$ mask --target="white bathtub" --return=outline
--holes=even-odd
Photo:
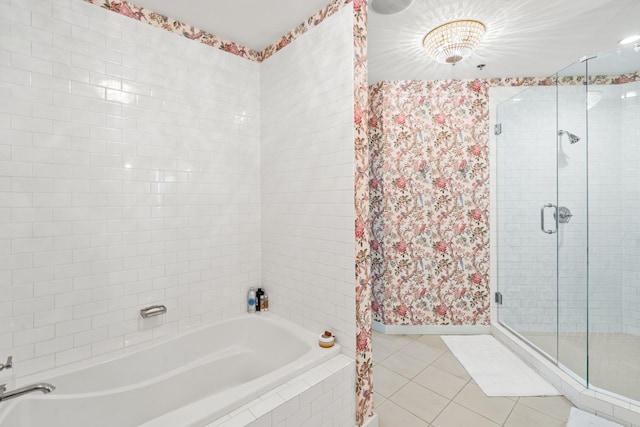
[[[199,328],[188,334],[159,342],[97,363],[86,362],[20,380],[18,386],[36,382],[49,382],[57,388],[54,392],[44,395],[37,392],[4,402],[0,402],[0,427],[122,427],[133,426],[156,427],[204,426],[340,352],[339,346],[329,349],[319,348],[316,335],[270,313],[239,316],[231,320]]]

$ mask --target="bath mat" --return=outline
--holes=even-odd
[[[622,427],[620,424],[613,422],[607,420],[596,416],[576,408],[571,408],[569,419],[566,427]]]
[[[493,337],[489,335],[457,336],[443,336],[442,338],[455,356],[487,396],[537,396],[560,395],[561,393]]]

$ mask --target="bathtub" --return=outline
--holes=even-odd
[[[318,335],[305,330],[270,313],[244,315],[230,320],[198,328],[192,332],[137,349],[129,349],[116,356],[94,362],[88,361],[21,380],[18,386],[36,382],[47,382],[57,387],[55,391],[46,395],[35,393],[0,403],[0,426],[5,427],[122,427],[133,426],[156,427],[204,426],[307,370],[337,355],[340,351],[339,345],[327,350],[318,346]]]

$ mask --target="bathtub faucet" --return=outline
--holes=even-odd
[[[46,394],[51,392],[55,390],[54,386],[47,383],[38,383],[36,384],[28,385],[14,390],[6,393],[6,384],[0,385],[0,402],[6,400],[12,399],[28,393],[36,391],[40,391]]]
[[[11,369],[13,365],[12,356],[10,356],[6,359],[8,360],[4,363],[0,363],[0,371],[2,371],[6,369]]]

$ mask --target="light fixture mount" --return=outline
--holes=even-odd
[[[457,20],[440,25],[429,32],[423,39],[423,45],[431,58],[440,63],[453,65],[465,59],[472,53],[482,40],[486,32],[486,28],[484,24],[478,21],[472,20]]]

